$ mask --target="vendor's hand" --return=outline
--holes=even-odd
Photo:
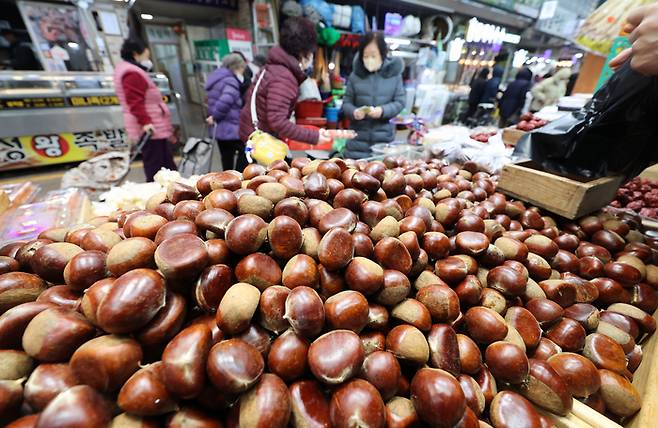
[[[380,106],[372,108],[368,114],[368,117],[375,119],[377,119],[381,118],[383,114],[383,110],[382,107],[378,107]]]
[[[214,125],[215,123],[213,116],[208,116],[206,119],[206,123],[209,125]]]
[[[632,43],[632,47],[624,50],[615,57],[610,63],[610,67],[616,70],[627,61],[630,59],[632,69],[645,75],[658,75],[658,4],[651,4],[633,10],[627,17],[627,23],[623,30],[630,33],[629,39]]]
[[[329,132],[325,129],[320,129],[319,134],[319,136],[317,144],[325,144],[329,143],[333,140],[332,139]]]
[[[153,124],[147,124],[143,126],[143,130],[145,133],[149,133],[153,134],[155,132],[155,128]]]
[[[360,121],[358,120],[363,120],[365,117],[365,113],[363,109],[356,109],[353,115],[355,120]]]

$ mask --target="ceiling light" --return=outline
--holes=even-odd
[[[144,20],[153,20],[153,15],[144,13],[143,13],[139,16]]]

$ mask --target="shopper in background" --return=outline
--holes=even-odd
[[[481,69],[471,83],[468,101],[468,109],[462,116],[461,121],[464,122],[475,115],[478,105],[481,101],[490,71],[486,66],[485,68]]]
[[[567,84],[571,75],[570,69],[562,68],[556,72],[553,76],[543,80],[534,86],[531,92],[532,92],[533,99],[531,105],[531,111],[535,112],[541,110],[543,107],[557,104],[557,103],[561,97],[565,96],[567,88]]]
[[[624,27],[624,31],[630,34],[629,39],[633,46],[626,49],[617,55],[609,64],[611,68],[618,69],[623,64],[630,59],[631,68],[640,73],[646,75],[658,75],[658,4],[654,4],[656,3],[633,9],[626,19],[627,22]]]
[[[526,94],[531,87],[532,73],[528,68],[524,67],[517,72],[515,80],[508,85],[499,102],[500,114],[500,127],[505,127],[512,123],[517,123],[526,99]]]
[[[317,48],[317,38],[314,24],[305,18],[293,17],[287,19],[281,29],[279,45],[273,47],[269,52],[266,63],[249,90],[240,117],[240,139],[246,142],[255,129],[251,112],[251,101],[256,85],[258,88],[255,97],[258,129],[281,139],[289,139],[312,144],[330,142],[329,133],[325,130],[315,130],[298,126],[290,120],[299,94],[299,85],[308,77],[304,71],[312,67],[314,55]]]
[[[248,65],[252,71],[253,75],[257,75],[261,68],[266,64],[267,58],[265,55],[261,54],[255,54],[252,62],[247,64]]]
[[[224,170],[235,170],[242,171],[248,163],[244,152],[244,144],[239,137],[240,111],[242,106],[241,87],[240,81],[244,80],[244,76],[247,66],[243,56],[237,53],[232,53],[223,58],[221,67],[214,71],[208,76],[205,86],[208,96],[208,115],[207,122],[211,127],[211,132],[214,132],[214,137],[218,142]]]
[[[245,68],[241,74],[235,74],[240,83],[239,90],[243,100],[250,86],[251,86],[254,73],[252,71],[247,65],[249,62],[242,52],[238,51],[233,51],[232,54],[238,55],[242,60],[245,64]]]
[[[0,34],[9,44],[10,68],[14,70],[41,70],[43,69],[40,62],[36,57],[31,44],[20,39],[18,35],[12,29],[2,29]]]
[[[144,169],[147,181],[152,181],[155,174],[163,167],[172,170],[177,169],[173,159],[172,143],[175,143],[170,113],[167,105],[163,102],[162,95],[147,73],[152,67],[149,50],[141,40],[128,39],[123,42],[121,50],[121,56],[123,60],[116,65],[114,73],[114,84],[123,112],[124,122],[129,140],[133,143],[137,142],[143,134],[147,132],[151,133],[151,137],[142,150]]]
[[[404,107],[406,99],[406,94],[403,86],[402,75],[404,65],[400,59],[387,56],[388,50],[382,33],[367,33],[362,41],[357,55],[354,60],[353,70],[348,79],[342,108],[345,115],[352,120],[351,128],[358,133],[358,137],[347,142],[346,149],[344,155],[349,158],[364,158],[372,155],[371,146],[377,143],[387,143],[393,141],[395,137],[395,126],[388,121],[400,113]]]
[[[492,77],[487,81],[481,98],[480,103],[495,103],[496,101],[499,88],[504,71],[502,67],[498,66],[494,66],[492,73]]]

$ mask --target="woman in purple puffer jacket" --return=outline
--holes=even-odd
[[[242,171],[248,163],[244,152],[244,144],[239,137],[240,112],[242,105],[240,86],[247,65],[242,57],[237,54],[229,54],[222,61],[222,67],[214,71],[208,76],[205,86],[208,96],[208,114],[207,122],[214,131],[214,137],[217,139],[221,154],[223,167],[224,170],[234,170]]]

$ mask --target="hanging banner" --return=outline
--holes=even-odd
[[[127,134],[121,129],[110,129],[108,130],[70,133],[50,134],[0,138],[0,171],[44,165],[65,163],[82,161],[88,159],[96,154],[116,150],[128,150]]]

